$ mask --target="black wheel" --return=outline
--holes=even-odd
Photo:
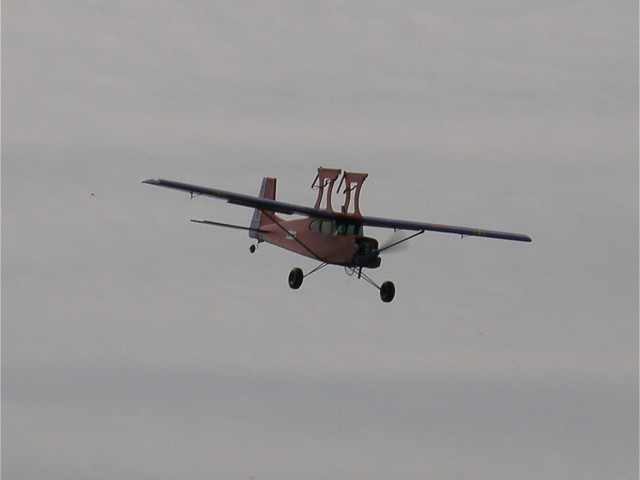
[[[256,245],[252,244],[253,245],[250,245],[249,249],[251,254],[255,253],[256,249]]]
[[[381,284],[380,290],[380,297],[383,302],[388,303],[392,301],[395,295],[395,287],[392,281],[386,281]]]
[[[293,289],[299,289],[302,284],[304,276],[303,271],[299,268],[293,268],[289,274],[288,281],[289,287]]]

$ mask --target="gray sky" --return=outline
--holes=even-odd
[[[120,1],[59,3],[3,1],[2,69],[2,474],[11,479],[203,478],[254,479],[632,479],[638,476],[638,5],[633,1],[549,2],[285,2]],[[312,205],[315,197],[309,187],[319,165],[370,172],[362,196],[363,214],[524,232],[535,240],[526,244],[431,233],[414,240],[407,252],[386,256],[374,279],[396,281],[395,302],[382,305],[375,290],[333,267],[308,278],[298,292],[285,284],[290,267],[312,268],[315,263],[266,245],[250,256],[246,234],[188,223],[190,217],[249,224],[251,210],[139,184],[148,177],[162,177],[255,194],[264,175],[278,176],[278,199]],[[390,233],[372,229],[368,233],[383,239]]]

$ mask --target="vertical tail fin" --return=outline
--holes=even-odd
[[[274,221],[270,218],[275,218],[275,215],[271,212],[269,212],[269,216],[265,215],[261,210],[255,208],[250,227],[249,237],[259,239],[258,229],[265,225],[272,224]],[[260,197],[272,200],[275,200],[276,194],[276,178],[268,177],[264,177],[262,183],[259,194]]]

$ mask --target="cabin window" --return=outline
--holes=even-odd
[[[336,226],[334,221],[330,220],[312,220],[309,225],[309,231],[316,233],[321,233],[327,235],[332,235],[336,234]]]
[[[347,222],[340,222],[337,226],[337,233],[339,234],[356,235],[360,236],[363,234],[362,225],[357,223]]]
[[[309,224],[309,231],[316,233],[321,233],[327,235],[348,235],[363,236],[363,229],[361,224],[352,222],[345,222],[343,221],[337,222],[330,220],[326,220],[314,219]]]
[[[321,233],[328,235],[332,234],[334,231],[334,222],[332,221],[322,221],[321,226]]]
[[[313,220],[309,225],[309,230],[312,232],[319,232],[320,230],[321,221],[319,220]]]

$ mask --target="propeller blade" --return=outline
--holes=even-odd
[[[380,245],[377,251],[379,253],[386,251],[393,251],[398,252],[404,250],[408,248],[408,243],[404,243],[409,239],[406,232],[401,230],[397,230],[387,239]]]

